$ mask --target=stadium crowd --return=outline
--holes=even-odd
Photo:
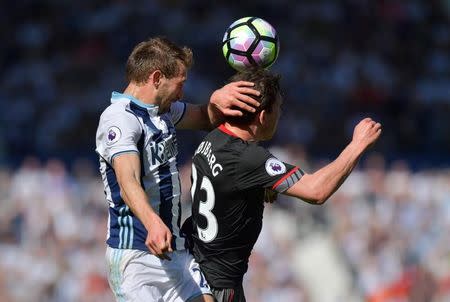
[[[374,1],[365,0],[325,1],[298,1],[290,0],[229,3],[231,1],[135,1],[131,4],[121,0],[107,1],[88,1],[20,0],[8,4],[8,9],[0,11],[0,33],[3,42],[0,51],[0,119],[2,123],[0,130],[2,158],[18,162],[26,154],[45,156],[63,154],[67,159],[80,154],[91,156],[94,143],[92,134],[96,126],[99,112],[107,105],[112,87],[124,87],[124,68],[126,57],[136,43],[151,36],[162,35],[193,48],[196,62],[189,75],[185,91],[186,100],[204,103],[212,91],[223,83],[233,72],[222,57],[220,44],[223,32],[231,22],[242,16],[254,15],[267,19],[278,31],[281,43],[280,56],[272,68],[283,75],[286,108],[276,143],[294,142],[303,145],[311,154],[329,155],[346,141],[354,121],[368,112],[388,129],[377,147],[389,158],[407,157],[417,165],[423,166],[449,160],[450,141],[446,130],[450,128],[450,48],[449,4],[448,0]],[[180,145],[191,153],[202,134],[198,134],[192,144]]]
[[[402,301],[446,301],[450,296],[450,248],[448,244],[450,229],[450,170],[424,170],[412,172],[405,162],[397,162],[387,167],[383,157],[373,153],[360,166],[331,200],[323,206],[313,206],[280,195],[278,202],[266,208],[263,232],[251,257],[249,273],[245,281],[248,300],[265,302],[284,301],[362,301],[363,297],[374,299],[369,301],[390,301],[375,299],[381,295],[392,295]],[[113,301],[106,279],[105,250],[104,236],[107,220],[106,210],[107,204],[103,197],[103,187],[95,167],[88,161],[80,159],[69,170],[61,160],[53,159],[41,163],[37,158],[29,157],[14,171],[2,168],[0,172],[1,201],[0,206],[0,301]],[[308,170],[315,168],[301,149],[285,146],[272,149],[275,154],[301,164]],[[412,272],[420,267],[430,284],[411,293],[409,286],[416,276]],[[185,210],[189,209],[189,164],[185,163],[181,170],[184,189],[183,201]],[[435,299],[406,300],[404,296],[410,293],[419,296],[433,294]],[[323,286],[327,287],[328,300],[324,298]]]
[[[355,120],[366,114],[382,121],[384,132],[372,155],[366,158],[332,199],[322,207],[303,204],[284,197],[266,209],[263,231],[253,253],[245,285],[248,301],[372,301],[449,301],[450,275],[450,170],[446,169],[450,161],[450,37],[450,0],[375,1],[363,0],[326,1],[262,0],[257,2],[201,1],[93,1],[19,0],[8,3],[8,9],[0,10],[0,168],[0,301],[113,301],[105,276],[105,231],[107,220],[107,206],[94,155],[95,129],[99,114],[108,104],[112,87],[124,87],[124,68],[126,57],[135,43],[148,37],[161,34],[193,48],[196,61],[185,86],[186,100],[202,103],[232,72],[223,59],[220,49],[222,34],[228,25],[239,17],[254,15],[267,19],[279,32],[281,43],[280,56],[272,68],[282,74],[285,93],[284,111],[272,149],[284,159],[300,165],[307,171],[314,171],[315,164],[334,156],[348,139]],[[184,206],[189,209],[189,158],[204,133],[179,133],[180,160],[184,176]]]

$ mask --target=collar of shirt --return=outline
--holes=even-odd
[[[151,116],[155,116],[158,114],[159,106],[151,104],[147,104],[128,94],[121,93],[114,91],[112,93],[111,99],[111,103],[113,103],[120,100],[127,100],[132,102],[138,106],[148,111],[148,112]]]

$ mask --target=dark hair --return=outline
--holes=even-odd
[[[238,72],[229,79],[229,82],[242,81],[249,81],[255,84],[253,88],[257,90],[261,93],[259,97],[252,95],[250,96],[260,102],[260,106],[256,108],[256,111],[252,113],[245,110],[241,110],[243,114],[242,116],[232,117],[227,117],[227,122],[243,125],[249,124],[253,121],[257,114],[263,110],[265,110],[269,113],[271,113],[273,109],[273,105],[276,101],[278,97],[281,97],[282,93],[280,86],[280,80],[281,76],[273,73],[266,69],[254,67]]]
[[[134,48],[127,61],[126,68],[126,78],[128,82],[145,83],[147,80],[149,75],[156,70],[160,70],[166,78],[171,78],[177,76],[180,71],[179,68],[180,61],[186,68],[190,68],[193,62],[192,50],[187,47],[180,47],[164,37],[156,37],[140,43]]]

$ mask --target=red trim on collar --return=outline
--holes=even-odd
[[[218,128],[218,129],[227,134],[234,137],[238,137],[237,135],[227,128],[226,128],[225,124],[221,124]]]

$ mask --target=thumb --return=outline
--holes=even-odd
[[[172,239],[172,235],[170,233],[168,237],[167,235],[166,243],[168,247],[168,252],[173,252],[172,246],[171,243]]]
[[[168,252],[173,252],[172,246],[170,241],[167,242],[168,248]]]

